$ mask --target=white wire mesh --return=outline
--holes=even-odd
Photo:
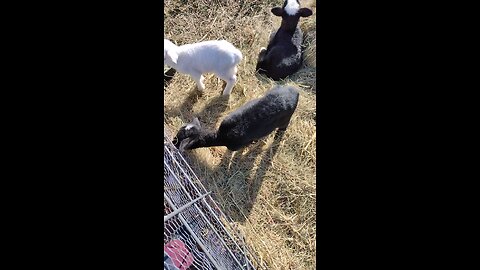
[[[164,141],[164,234],[164,269],[179,269],[184,270],[189,269],[266,269],[245,245],[243,239],[230,225],[230,221],[219,208],[188,164],[186,160],[173,145],[165,126]],[[201,195],[205,198],[198,199]],[[178,209],[184,207],[186,209]]]

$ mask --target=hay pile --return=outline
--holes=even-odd
[[[265,262],[269,269],[314,269],[316,265],[315,253],[316,225],[315,217],[316,187],[316,101],[316,69],[315,2],[302,0],[302,6],[312,8],[314,15],[299,21],[305,36],[305,63],[301,70],[279,84],[296,85],[300,90],[300,100],[289,127],[283,137],[276,140],[273,134],[242,150],[232,153],[224,147],[215,147],[199,149],[188,152],[192,167],[227,215],[233,219],[245,235],[247,243],[261,260]],[[261,96],[277,83],[254,73],[259,49],[267,45],[270,32],[279,27],[280,19],[269,12],[272,7],[281,5],[284,1],[262,0],[197,0],[193,1],[165,0],[164,19],[164,36],[177,44],[193,43],[206,40],[225,39],[241,50],[244,57],[238,68],[238,80],[228,101],[222,96],[223,82],[212,74],[205,75],[206,90],[202,96],[197,93],[194,81],[186,75],[177,73],[164,90],[164,113],[165,125],[174,133],[184,124],[191,121],[196,115],[207,129],[216,129],[226,115],[248,101]]]

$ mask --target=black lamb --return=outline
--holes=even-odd
[[[262,97],[248,102],[235,111],[226,116],[220,125],[219,129],[215,132],[210,132],[203,129],[198,118],[194,118],[192,122],[180,128],[174,140],[176,146],[180,151],[204,147],[217,146],[226,146],[229,150],[234,151],[246,146],[259,139],[266,136],[276,129],[285,130],[288,126],[291,118],[298,104],[299,94],[295,88],[290,86],[277,86],[270,90]]]

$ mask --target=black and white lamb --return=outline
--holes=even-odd
[[[264,74],[268,77],[277,80],[283,79],[299,70],[302,64],[302,50],[301,46],[303,41],[303,34],[298,24],[300,17],[308,17],[313,14],[312,10],[305,8],[300,8],[299,0],[286,0],[282,7],[275,7],[270,10],[274,15],[282,17],[281,27],[276,32],[272,34],[267,48],[261,48],[256,68],[259,74]]]
[[[259,139],[266,136],[276,129],[285,130],[288,126],[291,118],[297,106],[299,97],[299,93],[294,87],[288,86],[277,86],[267,92],[263,97],[249,101],[241,107],[227,116],[221,123],[219,129],[215,132],[206,131],[202,127],[198,118],[194,118],[192,122],[181,127],[174,139],[175,146],[181,151],[204,147],[217,146],[226,146],[229,150],[234,151],[246,146]]]

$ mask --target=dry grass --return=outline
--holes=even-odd
[[[316,249],[315,177],[316,173],[316,56],[315,1],[302,1],[303,5],[312,8],[314,15],[299,22],[305,34],[305,65],[299,72],[280,83],[298,86],[300,90],[300,101],[289,127],[282,138],[275,138],[274,134],[240,151],[232,153],[224,147],[199,148],[188,153],[193,168],[208,190],[211,190],[218,203],[244,233],[248,244],[269,269],[314,269],[316,265],[315,253]],[[165,125],[174,133],[184,124],[191,121],[194,116],[199,116],[202,123],[208,129],[217,128],[224,116],[248,101],[261,96],[276,83],[256,74],[254,70],[259,50],[267,45],[270,31],[279,27],[280,19],[269,12],[272,7],[281,5],[283,1],[261,0],[238,1],[234,0],[199,0],[193,1],[165,0],[165,21],[164,36],[177,44],[193,43],[205,40],[226,39],[242,51],[244,57],[239,67],[238,80],[228,101],[222,97],[223,82],[209,74],[205,78],[206,91],[200,96],[195,89],[195,82],[187,76],[177,73],[164,91],[164,111]]]

